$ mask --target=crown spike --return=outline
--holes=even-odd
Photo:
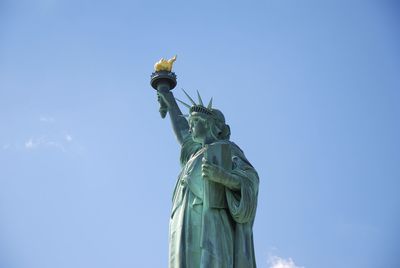
[[[174,98],[186,107],[190,109],[192,107],[190,105],[182,101],[177,98]]]
[[[197,91],[196,89],[199,103],[199,105],[204,106],[202,99],[198,90]]]
[[[194,106],[195,105],[197,104],[194,102],[194,101],[184,89],[182,87],[182,90]]]
[[[213,99],[212,96],[207,107],[207,109],[212,109],[212,103]]]

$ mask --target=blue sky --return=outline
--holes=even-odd
[[[19,1],[1,0],[0,7],[0,268],[166,267],[168,255],[168,225],[173,187],[179,171],[179,148],[168,121],[159,117],[156,94],[148,83],[154,62],[161,58],[179,54],[175,69],[179,83],[173,93],[183,100],[182,87],[194,96],[197,89],[206,101],[213,96],[215,106],[223,111],[232,131],[232,140],[239,144],[258,171],[261,179],[258,208],[254,231],[258,266],[271,268],[316,267],[399,267],[400,226],[399,167],[400,64],[399,5],[394,1],[220,1],[71,1],[59,0]]]

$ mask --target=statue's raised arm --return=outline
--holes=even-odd
[[[177,84],[176,80],[176,76],[172,69],[173,64],[176,60],[177,56],[175,56],[167,61],[163,58],[158,61],[154,66],[154,71],[151,77],[151,84],[153,88],[157,90],[158,100],[160,104],[160,108],[159,110],[162,118],[165,118],[166,114],[169,113],[173,129],[179,143],[182,145],[184,140],[189,134],[189,128],[187,120],[184,117],[173,95],[172,90]]]

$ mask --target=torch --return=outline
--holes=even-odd
[[[174,57],[168,60],[161,58],[154,66],[154,71],[151,75],[151,83],[150,81],[152,87],[159,92],[166,93],[175,88],[177,83],[176,78],[176,74],[172,70],[173,63],[176,61],[177,56],[175,55]],[[162,100],[164,99],[160,98],[159,99],[160,106],[159,111],[162,118],[165,118],[168,110],[167,104]]]

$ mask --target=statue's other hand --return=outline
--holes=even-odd
[[[216,182],[222,184],[231,189],[235,190],[240,189],[240,180],[238,177],[227,171],[223,168],[219,166],[210,163],[207,159],[203,157],[202,162],[202,177],[205,179]]]
[[[203,178],[208,179],[215,182],[221,183],[223,182],[223,178],[227,176],[226,172],[223,168],[210,163],[206,158],[203,158],[202,161],[202,174]]]

